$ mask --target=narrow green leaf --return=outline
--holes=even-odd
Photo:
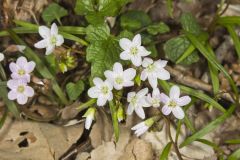
[[[229,139],[231,140],[226,140],[225,143],[228,144],[240,144],[240,139]]]
[[[15,33],[20,34],[33,33],[37,33],[37,30],[32,28],[18,27],[12,29]],[[0,37],[9,36],[9,35],[8,31],[4,30],[3,30],[1,31],[0,32]]]
[[[237,149],[236,151],[229,156],[227,160],[239,160],[240,158],[240,149]]]
[[[167,81],[162,80],[158,80],[158,82],[163,89],[166,93],[169,93],[170,89],[170,86]]]
[[[176,62],[176,64],[179,64],[180,63],[189,56],[190,56],[195,49],[196,48],[192,45],[188,45],[190,46],[186,49],[188,50],[184,50],[186,51],[180,56]]]
[[[230,25],[226,25],[226,27],[234,43],[235,48],[238,56],[240,59],[240,44],[239,37],[235,31],[234,28],[234,26]]]
[[[193,126],[192,122],[190,121],[188,116],[186,114],[184,118],[184,123],[185,123],[188,129],[191,129],[189,130],[193,133],[195,133],[196,130],[195,129]]]
[[[172,143],[173,142],[169,142],[164,148],[161,154],[160,153],[160,157],[159,160],[168,160],[168,156],[171,149]]]
[[[167,1],[166,5],[167,3],[167,8],[168,14],[172,19],[173,17],[173,10],[174,12],[173,5],[173,0],[167,0],[166,3]]]
[[[0,120],[0,130],[2,128],[7,117],[7,115],[8,111],[6,110]]]
[[[115,141],[117,142],[119,138],[119,127],[117,115],[117,111],[116,106],[113,101],[110,101],[109,104],[110,109],[112,118],[114,133],[115,137]]]
[[[212,131],[216,128],[222,123],[232,114],[236,107],[235,105],[231,105],[229,109],[221,116],[211,122],[206,126],[202,129],[198,131],[191,136],[187,138],[180,144],[180,148],[181,148],[191,143],[196,140],[201,138],[205,135]]]
[[[217,23],[221,25],[229,25],[238,24],[239,26],[240,22],[240,17],[238,16],[227,16],[225,17],[220,17],[217,19]]]
[[[95,103],[96,103],[97,99],[90,99],[90,100],[82,104],[76,108],[76,109],[81,111],[88,108],[89,107]]]

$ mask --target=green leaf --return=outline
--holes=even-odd
[[[186,37],[182,35],[182,36],[177,37],[169,40],[164,44],[164,51],[166,55],[166,59],[167,58],[173,62],[176,62],[179,58],[180,57],[184,54],[184,52],[188,51],[189,53],[193,53],[189,55],[179,64],[188,65],[189,65],[198,61],[199,59],[199,57],[196,51],[193,51],[192,47],[190,50],[192,50],[189,52],[189,47],[191,47],[191,43],[190,42]]]
[[[123,32],[122,30],[118,36],[118,39],[124,38],[133,39],[134,35],[133,33],[127,30],[123,30]]]
[[[8,111],[6,110],[2,116],[0,120],[0,130],[2,128],[7,117],[7,115]]]
[[[152,53],[148,56],[154,57],[152,58],[156,58],[158,56],[158,52],[155,44],[151,44],[147,46],[146,49]]]
[[[54,54],[50,54],[48,55],[47,55],[44,57],[47,63],[47,65],[49,69],[50,72],[54,75],[56,75],[58,67],[57,65],[58,65],[56,60],[56,56]]]
[[[240,44],[239,37],[234,29],[234,26],[228,25],[226,25],[226,27],[234,43],[235,48],[238,56],[240,60]]]
[[[159,32],[161,34],[166,33],[170,31],[170,28],[167,26],[169,25],[167,25],[163,22],[158,22],[160,23],[153,24],[148,26],[147,29],[148,33],[152,34],[153,35],[157,35]]]
[[[223,143],[230,144],[240,144],[240,139],[230,139],[228,140],[227,140]]]
[[[223,25],[229,25],[238,24],[239,26],[240,22],[240,17],[238,16],[227,16],[225,17],[218,17],[217,22],[218,24]]]
[[[237,149],[236,151],[229,156],[227,160],[239,160],[240,158],[240,149]]]
[[[119,127],[117,115],[117,111],[116,106],[113,101],[110,101],[109,104],[110,109],[112,118],[114,133],[115,137],[115,141],[117,142],[119,138]]]
[[[208,140],[204,139],[197,139],[196,141],[200,142],[207,145],[211,147],[215,150],[221,153],[225,153],[224,152],[219,146],[218,148],[218,145]]]
[[[66,16],[68,14],[67,10],[62,7],[56,3],[51,3],[47,8],[46,7],[42,13],[42,17],[45,22],[45,23],[50,24],[51,24],[53,20],[57,19],[60,23],[61,24],[60,18]]]
[[[205,135],[212,131],[216,128],[222,123],[232,114],[236,107],[235,105],[231,105],[229,109],[221,116],[211,122],[206,126],[202,129],[196,132],[191,136],[187,138],[180,144],[180,148],[181,148],[191,143],[196,140],[201,138]]]
[[[160,157],[159,160],[168,160],[168,156],[171,149],[172,143],[173,142],[169,142],[164,148],[161,154],[160,153]]]
[[[66,86],[66,91],[70,100],[76,100],[80,95],[83,91],[84,89],[84,82],[81,80],[80,80],[76,83],[69,82]]]
[[[89,26],[87,30],[87,38],[91,43],[92,44],[88,46],[87,51],[87,57],[86,57],[88,62],[91,62],[91,76],[94,77],[98,76],[99,77],[103,77],[104,70],[111,69],[112,67],[115,62],[119,61],[119,54],[121,51],[118,42],[116,38],[110,35],[109,30],[106,25],[101,25],[99,26]]]
[[[149,16],[145,12],[141,11],[140,11],[132,10],[134,11],[129,11],[123,14],[120,19],[120,24],[122,28],[130,31],[135,31],[139,29],[147,26],[151,24],[151,20]]]
[[[168,14],[172,19],[173,17],[173,10],[174,12],[173,5],[173,0],[166,0],[167,7],[168,13]]]
[[[198,23],[197,22],[196,18],[190,13],[183,13],[180,18],[180,22],[184,30],[188,32],[193,34],[198,35],[202,32],[200,27]]]

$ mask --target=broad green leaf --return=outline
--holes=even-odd
[[[112,118],[114,133],[115,137],[115,141],[117,142],[119,138],[119,127],[117,115],[117,110],[116,106],[113,101],[110,101],[109,104],[110,109]]]
[[[101,41],[106,40],[108,39],[110,35],[110,31],[109,27],[105,24],[101,25],[89,25],[86,29],[86,33],[87,37],[86,38],[89,42],[94,43],[97,41]]]
[[[236,107],[235,105],[231,105],[229,109],[221,116],[220,116],[211,122],[203,128],[200,130],[196,132],[191,136],[187,138],[180,144],[180,148],[181,148],[191,143],[196,140],[201,138],[205,135],[212,131],[216,128],[222,123],[232,114]]]
[[[190,41],[184,36],[183,35],[169,40],[164,44],[164,51],[166,55],[166,59],[167,58],[173,62],[176,62],[180,56],[181,56],[186,52],[191,45]],[[183,60],[180,64],[189,65],[198,61],[199,59],[199,57],[196,51],[193,51],[192,49],[190,50],[194,52],[191,54]]]
[[[158,52],[155,44],[151,44],[147,46],[146,49],[152,53],[148,56],[154,57],[152,58],[156,58],[158,56]]]
[[[66,86],[66,91],[70,100],[76,100],[80,95],[83,91],[84,89],[84,84],[82,80],[80,80],[76,83],[69,82]]]
[[[51,4],[47,6],[48,7],[44,9],[42,13],[42,17],[45,22],[45,23],[50,24],[56,19],[59,23],[61,23],[60,18],[66,16],[68,14],[67,10],[62,7],[56,3],[51,3]]]
[[[123,32],[122,30],[118,36],[118,39],[124,38],[133,39],[134,35],[133,33],[127,30],[123,30]]]
[[[198,35],[202,32],[200,27],[198,23],[197,22],[196,18],[190,13],[183,13],[180,18],[180,21],[182,26],[184,30],[188,32],[193,34]]]
[[[239,37],[234,29],[234,26],[230,25],[226,25],[226,27],[234,43],[235,48],[238,56],[240,59],[240,42]]]
[[[230,155],[227,160],[239,160],[240,158],[240,149],[238,149]]]
[[[160,157],[159,160],[168,160],[168,156],[171,149],[172,143],[173,142],[169,142],[164,148],[161,154],[160,153]]]
[[[147,29],[148,33],[153,34],[151,35],[156,35],[160,33],[161,34],[166,33],[170,31],[170,28],[167,26],[169,25],[167,25],[163,22],[158,22],[160,23],[153,24],[148,26]]]
[[[131,10],[133,11],[129,11],[123,14],[120,19],[120,24],[122,28],[130,31],[135,31],[147,26],[151,24],[151,20],[149,16],[145,12],[141,11]]]

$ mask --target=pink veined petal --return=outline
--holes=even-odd
[[[27,73],[31,73],[34,69],[36,65],[36,63],[32,61],[28,62],[24,67],[24,68]]]
[[[141,107],[136,107],[135,110],[136,114],[142,119],[144,119],[145,118],[145,114],[143,108]]]
[[[145,89],[141,89],[137,94],[138,97],[142,97],[146,95],[148,92],[148,88],[143,88]]]
[[[16,90],[18,86],[18,84],[17,80],[15,80],[11,79],[7,81],[7,84],[8,88],[13,89],[11,90]]]
[[[158,68],[162,68],[166,66],[168,61],[164,60],[157,60],[155,63]]]
[[[16,63],[20,68],[24,68],[24,66],[28,63],[26,58],[22,56],[18,58],[16,62]]]
[[[141,36],[142,35],[139,34],[135,35],[132,41],[132,43],[136,46],[141,46]]]
[[[125,38],[121,38],[123,39],[120,39],[119,43],[120,47],[124,50],[128,50],[130,47],[132,43],[129,39]]]
[[[62,35],[57,35],[56,37],[57,41],[56,42],[56,46],[60,46],[64,43],[64,39]]]
[[[175,117],[179,119],[183,119],[185,115],[184,112],[181,107],[177,106],[176,107],[172,109],[172,112]]]
[[[26,95],[22,94],[18,94],[17,99],[18,104],[23,105],[27,103],[28,97]]]
[[[130,104],[129,103],[127,110],[127,114],[130,115],[133,113],[134,109],[134,107]]]
[[[178,99],[180,95],[180,88],[178,86],[174,85],[175,86],[172,86],[170,90],[170,95],[169,93],[170,97],[170,98],[174,99]]]
[[[9,100],[13,100],[17,99],[17,97],[18,93],[15,91],[12,90],[8,92],[8,98]]]
[[[113,71],[117,73],[122,73],[123,72],[123,68],[121,64],[119,62],[116,62],[115,64],[114,62]]]
[[[97,88],[95,87],[91,87],[88,91],[88,96],[92,98],[97,98],[99,96],[99,92]]]
[[[147,79],[148,75],[149,74],[145,71],[147,70],[143,70],[141,73],[140,78],[143,82],[144,81]]]
[[[144,58],[142,64],[142,66],[146,68],[148,66],[153,63],[153,60],[150,58]]]
[[[106,104],[107,100],[107,99],[102,96],[99,96],[97,100],[97,105],[100,106],[104,106]]]
[[[130,58],[133,64],[138,67],[139,66],[141,65],[142,61],[142,60],[141,56],[133,56]]]
[[[166,105],[164,105],[162,109],[162,113],[165,115],[169,115],[171,113],[172,109]]]
[[[123,60],[129,60],[131,57],[128,50],[124,51],[120,53],[120,58]]]
[[[161,102],[164,102],[162,103],[167,104],[169,100],[169,98],[166,94],[162,93],[161,92],[160,97]]]
[[[46,50],[45,54],[48,55],[52,53],[54,51],[55,47],[56,46],[51,45],[48,45],[46,49]]]
[[[132,68],[128,68],[130,69],[126,69],[123,74],[124,78],[130,80],[134,79],[134,78],[136,75],[136,70]]]
[[[32,87],[28,86],[26,86],[24,91],[24,95],[26,95],[28,97],[32,97],[34,95],[34,91]]]
[[[157,73],[157,77],[162,80],[166,80],[170,79],[170,73],[166,70],[162,68],[160,69],[158,69]]]
[[[48,27],[44,26],[40,26],[39,29],[39,33],[42,38],[44,38],[44,39],[49,37],[50,35],[50,29]]]
[[[190,103],[191,102],[191,98],[188,96],[182,96],[184,97],[179,97],[181,98],[177,99],[177,104],[180,106],[184,106]]]
[[[52,35],[56,36],[58,33],[58,28],[56,24],[54,22],[51,26],[51,35],[54,36]]]
[[[44,39],[34,44],[34,47],[37,48],[41,49],[42,48],[46,48],[47,47],[47,43],[48,43],[46,39]]]
[[[9,66],[10,71],[13,72],[18,72],[19,68],[19,67],[16,63],[12,62],[11,62]]]
[[[101,86],[103,83],[102,79],[98,77],[96,77],[93,79],[93,83],[97,86]]]
[[[149,84],[150,84],[152,88],[156,88],[157,86],[157,77],[153,76],[149,76],[148,78]]]

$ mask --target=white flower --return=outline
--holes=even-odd
[[[94,121],[94,117],[96,110],[96,109],[92,107],[90,108],[89,108],[83,116],[84,117],[86,118],[85,125],[85,127],[88,131],[90,129],[93,119]]]
[[[0,53],[0,62],[3,61],[5,57],[3,53]]]
[[[17,48],[19,52],[23,53],[23,52],[26,48],[26,46],[22,45],[16,45]]]
[[[138,116],[143,119],[145,118],[145,114],[143,108],[141,107],[150,107],[150,105],[151,104],[147,103],[146,99],[146,95],[148,92],[148,88],[145,88],[141,90],[137,93],[136,92],[132,92],[128,93],[127,98],[127,100],[129,103],[127,111],[127,114],[130,115],[135,111]]]
[[[162,113],[165,115],[169,115],[172,112],[175,117],[179,119],[183,119],[185,114],[181,107],[182,106],[184,106],[190,103],[191,99],[189,96],[186,96],[180,97],[180,90],[178,86],[172,86],[170,90],[169,97],[163,93],[161,93],[161,101],[165,104],[162,109]]]
[[[8,92],[8,98],[9,100],[13,100],[17,99],[17,103],[21,104],[22,105],[27,103],[28,97],[32,97],[34,95],[34,91],[32,87],[28,86],[26,82],[22,80],[14,80],[12,79],[7,82],[7,84],[8,88],[12,89]]]
[[[150,54],[150,52],[146,50],[142,45],[141,47],[141,35],[139,34],[137,34],[133,39],[132,41],[126,38],[124,38],[120,39],[120,43],[119,41],[120,46],[124,51],[120,54],[120,58],[124,60],[131,60],[134,65],[136,66],[140,66],[142,62],[142,57],[144,57]]]
[[[126,69],[124,72],[122,65],[120,63],[116,62],[113,67],[113,71],[108,70],[104,72],[104,74],[108,81],[113,85],[116,90],[119,90],[125,87],[133,86],[134,84],[133,80],[136,74],[136,70],[132,68]]]
[[[97,77],[93,79],[93,82],[95,86],[90,88],[88,91],[88,93],[89,97],[93,98],[97,98],[97,104],[98,106],[102,106],[106,104],[107,100],[110,101],[114,98],[113,97],[112,91],[113,87],[110,82],[109,83],[106,79],[106,81],[104,81],[101,79]]]
[[[61,46],[64,42],[63,36],[59,34],[58,33],[58,29],[56,24],[54,23],[53,23],[50,30],[48,27],[44,26],[40,26],[39,29],[39,35],[44,39],[34,44],[35,47],[38,48],[46,48],[46,55],[51,54],[56,46]]]
[[[27,62],[27,59],[24,57],[19,57],[16,62],[17,63],[11,62],[9,66],[11,73],[12,71],[11,77],[14,79],[20,79],[24,80],[28,82],[30,82],[30,74],[34,69],[36,65],[34,61]]]
[[[159,60],[154,62],[151,58],[144,58],[142,65],[145,69],[143,70],[141,74],[140,79],[144,81],[148,78],[148,80],[153,89],[157,87],[157,79],[166,80],[170,79],[170,75],[168,71],[163,68],[167,65],[167,61],[163,60]]]
[[[152,97],[151,94],[148,94],[147,98],[147,102],[151,104],[151,106],[156,107],[160,107],[160,103],[161,99],[160,100],[161,95],[160,97],[160,92],[158,88],[154,88],[152,93]]]
[[[144,133],[153,125],[154,121],[152,118],[150,118],[138,124],[131,128],[133,130],[135,130],[135,132],[134,132],[138,137]]]

